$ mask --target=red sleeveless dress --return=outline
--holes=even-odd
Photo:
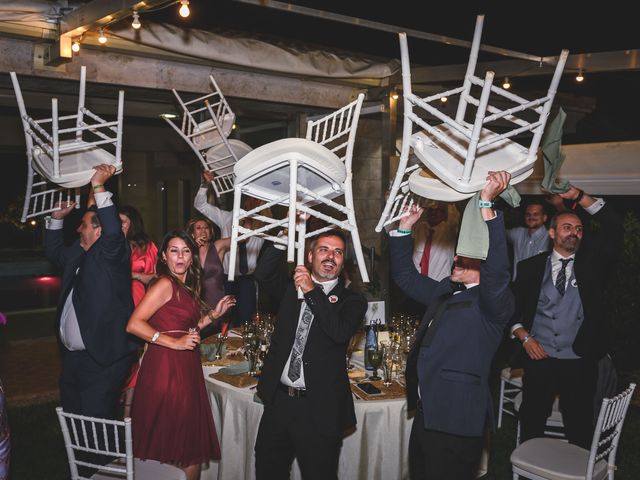
[[[203,463],[221,456],[209,401],[207,396],[198,349],[180,351],[149,343],[140,368],[132,408],[133,446],[135,458],[148,459],[184,466]],[[149,319],[149,324],[160,332],[181,331],[167,334],[177,337],[196,327],[200,316],[199,306],[186,289],[173,281],[173,297]]]

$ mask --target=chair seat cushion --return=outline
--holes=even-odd
[[[122,163],[117,163],[114,155],[100,147],[80,140],[71,139],[60,142],[59,149],[59,159],[60,170],[58,176],[54,175],[53,159],[37,145],[33,150],[33,166],[36,171],[48,180],[65,188],[74,188],[83,186],[89,183],[91,178],[95,172],[94,167],[101,164],[115,165],[117,174],[122,172]]]
[[[330,198],[343,194],[342,187],[346,178],[346,169],[339,157],[325,147],[307,139],[289,138],[275,141],[257,148],[247,154],[235,164],[234,171],[236,178],[236,185],[242,184],[244,192],[252,196],[269,201],[289,193],[289,165],[292,160],[296,160],[298,164],[297,174],[299,184],[326,198]]]
[[[213,120],[210,118],[196,125],[193,132],[192,141],[198,150],[205,150],[221,142],[221,135],[220,131],[216,128]],[[221,132],[227,138],[232,130],[235,119],[235,114],[231,113],[227,113],[224,117],[219,118]],[[200,132],[204,132],[205,133],[197,134]]]
[[[207,165],[216,173],[216,176],[220,176],[233,173],[233,167],[236,162],[233,156],[229,151],[225,143],[221,143],[207,150],[205,157]],[[238,160],[242,159],[245,155],[252,151],[252,147],[241,141],[236,139],[228,140],[229,146],[235,156]]]
[[[452,188],[462,193],[474,193],[481,190],[485,184],[488,171],[496,171],[505,170],[512,174],[511,185],[516,184],[531,175],[536,157],[531,161],[527,162],[528,150],[518,143],[508,139],[500,140],[477,150],[474,165],[469,182],[463,182],[461,179],[465,162],[465,158],[434,137],[429,136],[426,132],[422,131],[411,136],[411,144],[417,157],[440,179]],[[435,127],[444,135],[453,140],[466,151],[469,143],[467,137],[448,125],[442,124]],[[497,134],[487,129],[482,129],[480,142]]]
[[[134,472],[136,480],[186,480],[186,473],[181,469],[172,465],[166,464],[153,460],[142,460],[134,457]],[[105,480],[124,479],[125,475],[109,472],[98,472],[91,477],[91,480]],[[117,467],[124,468],[124,459],[118,459],[108,465]]]
[[[511,453],[511,464],[523,470],[550,480],[576,480],[585,479],[589,455],[589,451],[558,439],[536,438],[524,442]],[[595,465],[593,479],[597,480],[605,478],[607,471],[607,463],[602,459]]]

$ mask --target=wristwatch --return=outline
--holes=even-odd
[[[480,199],[478,203],[480,209],[481,208],[493,208],[494,204],[494,201],[489,201]]]

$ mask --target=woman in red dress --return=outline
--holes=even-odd
[[[198,348],[200,341],[199,330],[217,320],[236,303],[232,296],[224,296],[213,310],[204,310],[200,297],[202,270],[196,246],[187,232],[168,233],[163,242],[156,268],[159,278],[152,284],[128,322],[127,331],[147,341],[148,347],[140,367],[132,411],[134,454],[136,458],[155,460],[176,465],[184,470],[189,480],[197,480],[200,476],[201,464],[220,457],[220,451],[203,377]]]

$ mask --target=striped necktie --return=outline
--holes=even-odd
[[[568,259],[559,259],[562,264],[560,271],[559,271],[556,279],[555,286],[562,297],[565,293],[566,283],[566,268],[569,263],[573,261],[573,257]]]

